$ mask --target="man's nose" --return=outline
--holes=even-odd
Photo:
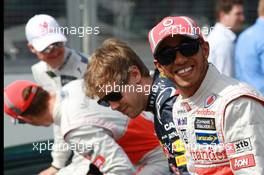
[[[118,109],[120,105],[120,103],[118,102],[113,102],[109,101],[110,106],[112,110],[118,110]]]
[[[184,64],[185,64],[188,59],[188,58],[183,55],[179,52],[177,52],[175,57],[176,57],[174,61],[175,64],[181,64],[179,65]]]

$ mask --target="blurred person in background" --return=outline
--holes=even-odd
[[[264,95],[264,0],[259,0],[258,11],[258,16],[259,16],[254,25],[253,25],[241,33],[238,39],[235,52],[235,78],[242,81],[246,82],[253,86],[257,89]]]
[[[61,89],[64,85],[73,80],[82,78],[88,63],[88,59],[82,54],[77,52],[72,49],[65,47],[67,39],[63,33],[63,29],[52,16],[45,14],[39,14],[30,18],[27,23],[25,27],[25,32],[28,43],[28,48],[40,61],[31,67],[33,76],[36,82],[40,85],[46,90],[50,92],[55,92]],[[53,149],[51,153],[53,161],[52,162],[50,168],[40,173],[40,175],[52,175],[56,173],[60,168],[64,167],[67,162],[71,156],[73,152],[65,150]],[[59,128],[54,124],[54,148],[59,148],[55,145],[66,144],[60,134]]]
[[[210,52],[208,60],[215,65],[218,70],[223,74],[232,77],[234,76],[234,54],[236,35],[235,33],[241,30],[244,19],[243,3],[242,0],[217,0],[216,5],[216,12],[217,22],[212,30],[209,34],[207,39],[210,45]]]

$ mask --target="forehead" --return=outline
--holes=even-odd
[[[240,5],[237,4],[233,6],[230,12],[230,14],[233,13],[239,13],[243,12],[243,7],[244,6]]]

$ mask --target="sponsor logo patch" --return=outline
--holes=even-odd
[[[187,125],[187,117],[182,117],[184,118],[177,118],[176,121],[177,119],[177,123],[178,127],[180,125]]]
[[[175,126],[173,122],[169,122],[169,123],[164,124],[164,127],[166,131],[170,131],[168,130],[173,129],[175,128]]]
[[[199,132],[195,133],[196,135],[196,140],[198,144],[219,144],[219,141],[216,133],[200,133]]]
[[[97,156],[93,162],[94,165],[100,169],[103,164],[104,164],[105,160],[106,159],[102,156],[101,155]]]
[[[256,165],[255,161],[254,156],[253,154],[249,154],[249,155],[242,156],[235,158],[231,159],[230,162],[233,170],[239,170],[243,168],[245,168],[252,167]]]
[[[183,155],[179,156],[178,156],[175,158],[177,166],[179,167],[180,166],[186,165],[187,163],[186,157]]]
[[[211,148],[207,149],[199,150],[191,150],[190,152],[193,159],[193,160],[197,161],[201,161],[202,159],[202,161],[206,160],[209,161],[213,161],[226,160],[227,158],[226,152],[225,150],[221,151],[216,151]]]
[[[188,138],[186,129],[181,129],[180,132],[181,130],[182,139],[186,142],[184,143],[188,144]]]
[[[173,142],[172,146],[174,151],[177,152],[184,152],[185,150],[185,148],[183,142],[180,140],[175,140],[177,141]]]
[[[234,142],[228,143],[226,144],[226,148],[227,154],[235,154],[248,151],[252,150],[251,141],[250,143],[250,138],[245,138],[247,139],[239,140]]]
[[[208,96],[205,101],[204,106],[206,108],[210,107],[215,101],[217,98],[218,97],[214,94],[213,94],[209,96]]]
[[[189,102],[182,102],[181,105],[185,110],[189,112],[190,110],[191,112],[191,108],[189,104],[187,103]]]
[[[215,116],[216,114],[216,112],[208,109],[200,108],[202,109],[198,109],[196,112],[197,115],[202,116]]]
[[[194,126],[195,124],[195,129],[204,130],[216,130],[215,121],[215,119],[213,118],[208,118],[196,117],[195,119]]]

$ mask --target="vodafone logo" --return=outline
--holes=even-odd
[[[230,160],[231,164],[233,170],[239,170],[239,169],[251,167],[256,165],[255,163],[254,156],[253,154],[249,154],[251,155],[242,156],[235,158],[234,158]]]

